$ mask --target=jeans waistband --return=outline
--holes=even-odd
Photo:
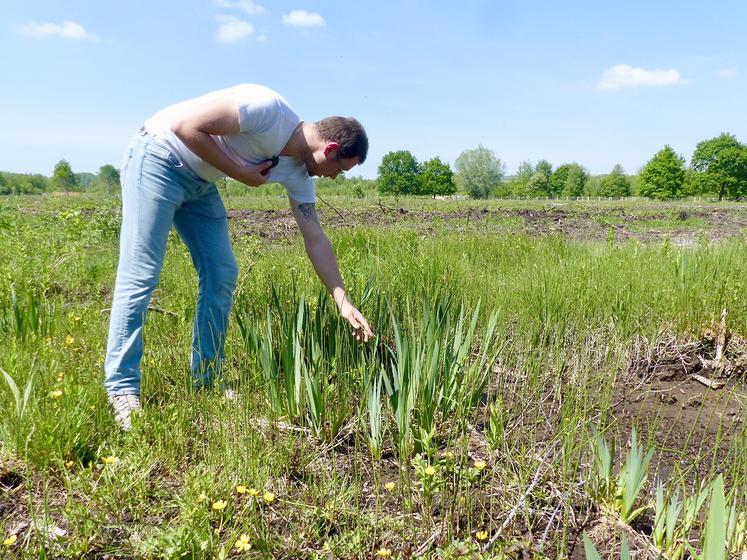
[[[211,183],[201,177],[185,162],[183,158],[176,154],[172,148],[162,142],[157,138],[149,134],[145,127],[143,125],[138,131],[136,136],[141,137],[146,137],[150,141],[155,142],[167,149],[171,153],[173,157],[177,159],[183,169],[194,179],[203,183]]]

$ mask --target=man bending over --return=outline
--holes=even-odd
[[[330,241],[320,227],[315,208],[314,176],[334,177],[365,161],[369,143],[362,125],[354,118],[330,117],[314,123],[304,123],[279,94],[261,85],[243,84],[167,107],[150,118],[128,146],[121,168],[122,218],[119,258],[105,361],[105,386],[119,426],[129,429],[132,411],[139,410],[143,325],[152,292],[157,285],[172,224],[188,248],[199,277],[191,356],[192,384],[196,387],[209,386],[219,377],[224,355],[224,342],[238,270],[229,239],[227,214],[214,182],[225,175],[252,187],[272,181],[283,184],[288,193],[291,210],[302,234],[308,257],[357,339],[365,341],[373,334],[366,320],[348,298]]]

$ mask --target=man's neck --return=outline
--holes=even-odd
[[[305,161],[310,157],[317,145],[322,141],[313,123],[307,123],[302,121],[296,128],[288,141],[281,151],[279,155],[293,157]]]

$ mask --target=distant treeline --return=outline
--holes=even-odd
[[[96,192],[110,194],[115,194],[119,189],[119,172],[115,166],[107,164],[101,167],[98,173],[74,173],[68,161],[64,159],[58,162],[55,166],[52,177],[47,177],[40,174],[24,174],[5,172],[0,172],[0,194],[41,194],[47,192]]]
[[[550,161],[522,162],[515,175],[506,176],[504,163],[489,149],[481,146],[463,151],[455,161],[455,169],[436,157],[421,163],[408,150],[390,151],[382,159],[376,180],[339,176],[335,180],[324,178],[316,180],[319,192],[337,192],[365,196],[366,192],[378,191],[381,195],[403,195],[448,196],[460,191],[474,198],[544,197],[620,197],[637,196],[663,200],[695,196],[734,200],[747,199],[747,145],[741,143],[734,135],[723,133],[717,137],[702,141],[696,147],[687,166],[685,158],[666,145],[658,152],[634,175],[626,174],[621,165],[615,165],[609,174],[593,176],[577,162],[564,163],[554,168]],[[119,191],[119,171],[112,165],[103,165],[97,173],[74,173],[68,161],[62,159],[55,167],[51,178],[38,174],[20,174],[0,172],[0,194],[33,194],[58,191],[67,192],[95,192],[114,194]],[[248,188],[233,180],[217,182],[220,190],[228,196],[246,193]],[[283,194],[281,186],[261,187],[258,192]]]
[[[687,166],[684,158],[667,145],[654,155],[636,175],[627,175],[620,164],[615,165],[608,175],[590,176],[585,168],[576,162],[564,163],[555,168],[546,159],[535,163],[525,161],[521,163],[515,176],[506,176],[503,162],[489,149],[482,146],[462,152],[455,162],[455,171],[437,157],[420,164],[408,150],[393,151],[384,156],[378,170],[377,187],[380,194],[436,196],[452,194],[460,190],[474,198],[503,197],[616,197],[639,196],[663,200],[697,196],[736,200],[747,198],[747,147],[730,134],[724,133],[717,137],[702,141],[697,146]]]

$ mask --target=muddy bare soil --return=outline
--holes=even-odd
[[[729,458],[729,453],[739,452],[745,433],[745,413],[747,401],[747,344],[744,339],[727,337],[720,368],[713,367],[715,357],[719,356],[717,335],[707,330],[700,339],[683,341],[672,338],[659,341],[654,348],[640,348],[634,351],[628,381],[618,386],[612,411],[625,433],[633,423],[642,427],[644,433],[656,446],[659,451],[654,470],[665,481],[672,475],[682,475],[693,483],[707,477]]]
[[[470,208],[451,210],[418,210],[374,203],[369,206],[348,209],[317,204],[318,210],[323,227],[335,229],[361,226],[386,228],[393,227],[412,228],[425,233],[437,229],[441,231],[493,233],[523,232],[532,235],[563,235],[573,239],[608,240],[613,236],[616,240],[637,239],[643,241],[670,239],[673,244],[694,245],[700,237],[710,240],[743,236],[747,228],[747,206],[675,206],[653,209],[635,209],[623,206],[617,207],[572,206],[555,203],[534,209],[510,207]],[[235,236],[249,235],[275,240],[287,239],[297,235],[297,228],[290,210],[271,210],[244,209],[228,211]]]

